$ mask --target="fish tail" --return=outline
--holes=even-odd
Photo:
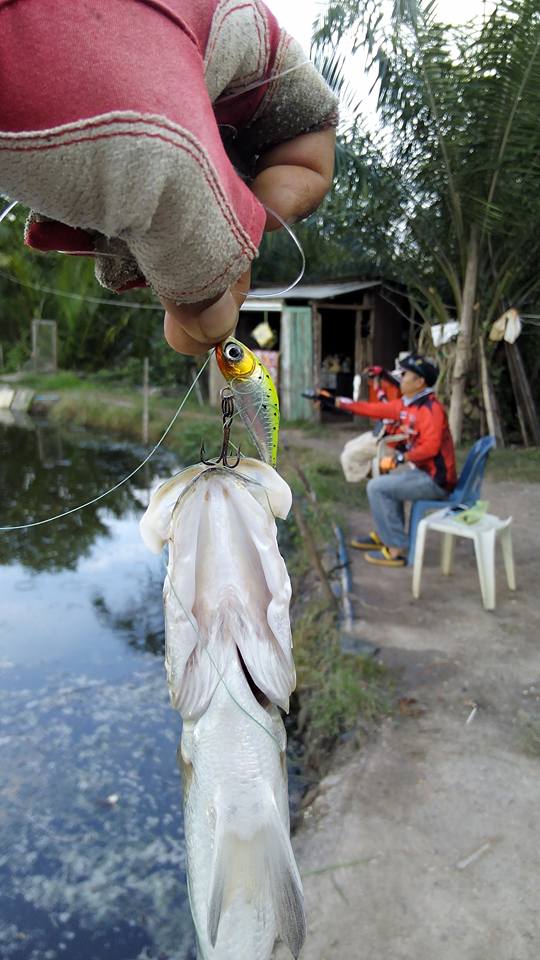
[[[272,914],[276,929],[276,934],[288,947],[296,960],[304,943],[306,932],[303,891],[289,836],[282,823],[276,804],[272,800],[266,805],[265,822],[253,836],[247,839],[241,837],[229,828],[222,829],[219,816],[216,826],[213,869],[210,880],[207,927],[209,942],[215,947],[223,914],[237,892],[241,891],[259,915]]]

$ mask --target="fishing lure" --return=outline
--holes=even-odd
[[[229,337],[216,347],[216,357],[219,368],[233,394],[236,408],[261,458],[272,466],[276,465],[280,418],[277,392],[271,377],[266,368],[252,351],[235,338]]]

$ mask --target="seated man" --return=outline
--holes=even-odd
[[[322,403],[359,416],[394,419],[399,426],[399,433],[408,435],[408,439],[399,444],[391,456],[382,459],[380,466],[382,475],[368,482],[367,491],[376,531],[363,539],[352,541],[352,546],[367,551],[366,561],[383,566],[402,566],[406,564],[408,537],[405,530],[404,501],[445,499],[456,485],[455,453],[445,410],[433,391],[439,372],[437,365],[431,359],[412,353],[401,361],[401,399],[385,402],[356,402],[346,398],[319,394]]]

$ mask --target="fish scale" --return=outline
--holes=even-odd
[[[181,755],[184,772],[185,796],[186,849],[190,874],[191,900],[199,941],[200,960],[259,960],[270,957],[277,932],[275,908],[266,888],[258,889],[261,877],[254,868],[254,846],[269,826],[264,808],[270,803],[275,804],[283,826],[283,836],[288,830],[288,804],[286,778],[284,774],[285,731],[277,709],[260,707],[252,695],[242,671],[235,648],[231,644],[223,684],[218,686],[209,708],[199,721],[184,724]],[[234,862],[228,861],[228,868],[235,871],[225,902],[215,950],[208,941],[208,897],[216,853],[215,808],[220,809],[225,834],[232,830],[227,851],[235,853]],[[197,772],[194,778],[188,773],[191,767]],[[246,712],[238,710],[239,702]]]

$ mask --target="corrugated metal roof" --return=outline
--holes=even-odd
[[[279,312],[283,309],[284,301],[283,299],[279,297],[272,299],[266,299],[252,298],[248,297],[239,310],[250,312]]]
[[[284,301],[307,299],[312,300],[323,300],[341,295],[380,286],[381,281],[375,280],[357,281],[317,283],[311,284],[299,284],[281,298],[275,298]],[[262,287],[253,289],[258,298],[270,299],[280,292],[278,287]],[[252,303],[256,303],[255,297]]]

